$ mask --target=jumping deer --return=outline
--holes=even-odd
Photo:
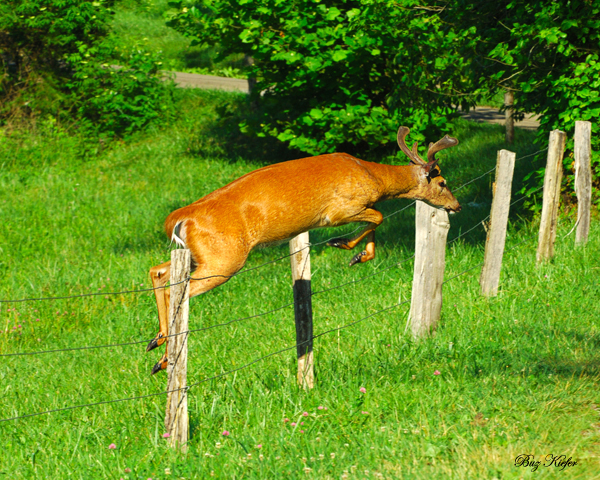
[[[190,249],[192,258],[192,272],[189,288],[190,298],[206,292],[224,283],[243,267],[250,252],[257,247],[281,242],[315,228],[340,226],[355,222],[368,222],[364,230],[353,238],[338,238],[328,241],[329,246],[351,250],[366,237],[366,249],[351,257],[350,266],[372,260],[375,256],[375,230],[383,221],[383,215],[372,207],[378,202],[395,198],[419,199],[435,207],[441,207],[452,213],[460,211],[461,206],[446,185],[435,157],[437,152],[459,144],[457,139],[446,136],[434,144],[429,145],[426,162],[417,154],[417,141],[410,150],[404,141],[410,130],[404,126],[399,128],[397,136],[399,147],[410,160],[410,165],[392,166],[364,161],[344,153],[327,154],[270,165],[251,172],[189,205],[172,212],[165,221],[166,235],[180,246]],[[148,345],[146,351],[150,351],[164,343],[168,334],[169,289],[165,288],[170,279],[170,261],[149,269],[157,304],[160,328],[158,334]],[[166,352],[152,370],[152,374],[166,368],[168,361]]]

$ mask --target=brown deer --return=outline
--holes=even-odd
[[[372,207],[378,202],[395,198],[418,199],[453,213],[461,210],[461,206],[448,188],[441,174],[435,154],[441,150],[459,144],[457,139],[446,136],[434,144],[429,145],[426,162],[418,155],[416,141],[411,152],[404,141],[409,131],[408,127],[400,127],[397,136],[399,147],[410,159],[410,165],[392,166],[364,161],[344,153],[327,154],[270,165],[251,172],[189,205],[172,212],[164,222],[168,237],[191,251],[193,272],[189,287],[189,297],[195,297],[224,283],[243,267],[250,252],[257,247],[281,242],[312,229],[345,225],[354,222],[367,222],[366,228],[352,239],[338,238],[328,241],[329,246],[350,250],[366,237],[366,248],[350,260],[350,266],[372,260],[375,256],[375,230],[383,221],[383,215]],[[169,289],[165,288],[170,279],[170,261],[149,269],[157,304],[160,328],[159,332],[147,347],[149,351],[163,344],[168,334]],[[152,370],[153,374],[167,367],[167,351]]]

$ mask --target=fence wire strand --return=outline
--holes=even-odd
[[[43,354],[85,350],[117,347],[141,344],[150,342],[153,339],[146,339],[144,340],[140,340],[121,343],[67,348],[50,350],[27,352],[21,352],[6,354],[0,354],[0,357],[23,356]],[[274,313],[295,304],[291,302],[275,308],[269,311],[245,317],[238,318],[227,322],[189,330],[176,334],[172,334],[162,337],[166,339],[180,335],[198,332],[224,326],[241,321],[268,315]]]

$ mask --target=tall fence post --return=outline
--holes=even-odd
[[[289,243],[293,284],[294,305],[298,367],[297,381],[299,385],[305,389],[314,387],[313,327],[312,309],[311,276],[309,244],[309,233],[305,232],[293,238]]]
[[[189,423],[187,401],[187,349],[189,306],[189,280],[191,261],[191,255],[189,249],[176,249],[171,252],[170,300],[169,317],[169,337],[167,338],[168,356],[167,372],[168,376],[167,391],[172,392],[167,395],[165,422],[166,431],[169,435],[169,445],[187,452]]]
[[[500,150],[497,155],[496,180],[493,193],[493,199],[490,217],[490,227],[487,235],[483,267],[480,278],[480,290],[482,296],[496,296],[497,294],[502,263],[510,205],[512,181],[516,154],[506,150]]]
[[[566,138],[566,133],[559,130],[553,130],[550,134],[546,169],[544,178],[543,195],[543,202],[536,259],[538,264],[552,258],[554,254],[554,246],[557,229],[558,210],[560,198],[560,190],[563,171],[562,164]]]
[[[584,245],[587,243],[590,226],[591,198],[591,188],[592,184],[591,171],[591,123],[586,121],[575,121],[575,128],[574,146],[575,168],[575,190],[578,201],[578,209],[576,235],[575,243]]]
[[[510,144],[514,143],[514,134],[515,132],[513,112],[514,113],[513,107],[514,101],[514,92],[506,90],[504,94],[505,114],[505,138],[506,142]]]
[[[447,212],[440,208],[434,208],[421,201],[416,201],[416,235],[414,273],[412,290],[410,316],[412,333],[415,338],[424,337],[435,329],[439,320],[442,304],[442,288],[445,266],[445,253],[447,236],[450,226]]]

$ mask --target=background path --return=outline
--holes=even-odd
[[[470,112],[462,114],[463,118],[479,122],[495,123],[504,125],[505,121],[505,117],[504,113],[500,113],[497,108],[486,106],[478,106],[475,108],[470,110]],[[515,121],[515,127],[531,130],[536,130],[539,126],[539,115],[531,114],[525,114],[523,121]]]
[[[247,80],[243,79],[230,78],[181,72],[169,72],[175,75],[174,79],[177,86],[181,87],[196,88],[219,89],[229,91],[249,92]],[[463,118],[478,122],[504,124],[505,120],[504,114],[499,112],[497,108],[486,106],[479,106],[466,113],[462,114]],[[536,130],[539,125],[539,116],[531,114],[526,114],[524,120],[519,122],[515,122],[516,127],[532,130]]]

